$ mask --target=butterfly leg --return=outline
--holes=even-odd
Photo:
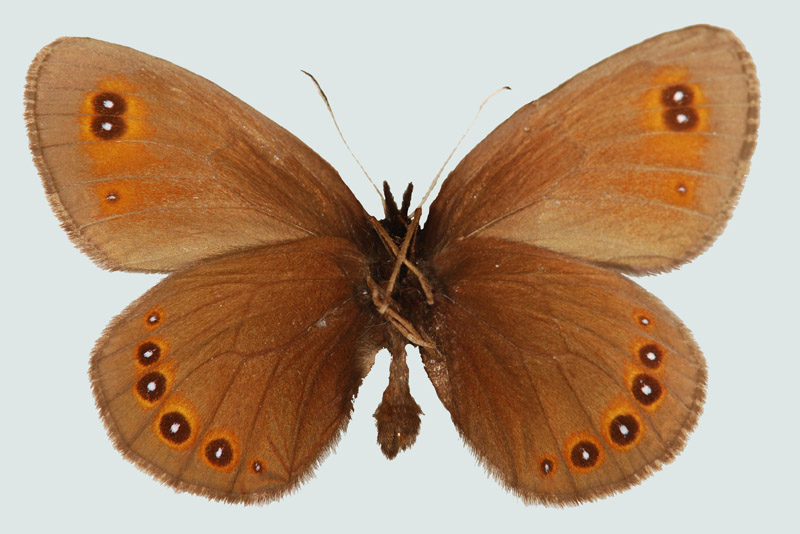
[[[411,323],[391,307],[387,307],[381,314],[402,336],[410,342],[418,346],[433,347],[434,345],[424,339]],[[386,297],[383,291],[371,277],[367,277],[366,281],[371,293],[373,302],[378,309],[384,302],[395,303],[390,297]]]

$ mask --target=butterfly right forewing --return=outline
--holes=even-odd
[[[712,243],[729,217],[742,186],[754,147],[759,113],[759,93],[754,64],[741,42],[729,31],[708,26],[695,26],[656,36],[596,64],[538,100],[521,108],[473,149],[444,182],[425,226],[423,241],[429,255],[470,236],[494,237],[536,245],[632,273],[665,271],[696,256]]]

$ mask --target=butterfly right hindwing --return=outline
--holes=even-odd
[[[426,334],[435,342],[435,348],[421,348],[426,369],[461,435],[500,482],[527,501],[564,504],[589,500],[633,485],[679,452],[701,412],[707,372],[702,354],[679,319],[644,289],[616,274],[537,247],[504,241],[478,238],[465,240],[437,257],[431,268],[440,284],[435,296],[436,302],[423,321]]]

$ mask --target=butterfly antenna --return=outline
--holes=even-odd
[[[353,152],[346,140],[338,124],[328,99],[321,86],[314,76],[305,70],[301,70],[301,72],[308,76],[312,80],[316,87],[328,110],[337,131],[345,146],[364,174],[380,196],[385,211],[386,209],[386,201],[380,190]]]
[[[423,197],[417,209],[420,209],[424,204],[436,186],[437,183],[445,168],[453,156],[476,122],[484,106],[494,97],[501,92],[507,90],[512,90],[507,85],[496,90],[492,93],[481,103],[475,116],[472,121],[447,158],[434,178],[429,188]]]

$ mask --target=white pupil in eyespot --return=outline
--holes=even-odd
[[[152,392],[153,391],[156,389],[156,385],[155,381],[152,381],[148,383],[147,386],[148,391]]]
[[[179,432],[180,428],[180,423],[173,423],[170,428],[170,432],[173,434],[175,434]]]
[[[109,100],[104,100],[103,103],[104,107],[107,108],[113,108],[114,104],[113,101]]]
[[[109,131],[112,129],[112,124],[109,122],[103,122],[101,126],[104,130]]]

